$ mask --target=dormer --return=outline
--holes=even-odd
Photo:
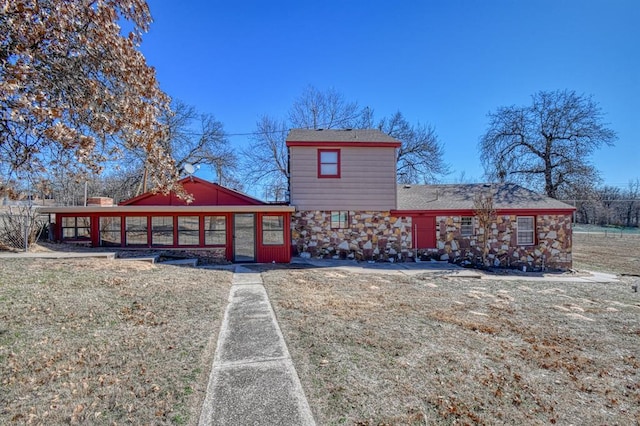
[[[286,144],[289,150],[290,194],[290,202],[299,210],[336,210],[387,211],[396,208],[396,151],[400,146],[400,142],[378,130],[370,129],[319,130],[292,129],[287,137]]]

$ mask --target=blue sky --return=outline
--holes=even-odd
[[[483,181],[483,173],[476,144],[488,125],[487,114],[500,106],[527,105],[535,91],[566,89],[593,96],[606,115],[605,119],[620,137],[614,147],[604,147],[592,158],[606,184],[623,187],[640,176],[640,0],[546,0],[336,1],[198,1],[148,0],[154,21],[141,46],[149,64],[155,67],[161,87],[171,96],[196,107],[200,112],[214,114],[230,134],[253,132],[262,114],[284,118],[289,107],[309,84],[321,90],[333,87],[348,99],[373,108],[378,119],[400,110],[410,122],[434,125],[453,172],[442,181],[455,182],[463,172],[466,180]],[[229,139],[238,148],[250,143],[246,136],[234,136]],[[207,170],[196,173],[207,179]]]

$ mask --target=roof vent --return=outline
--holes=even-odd
[[[412,185],[406,184],[402,187],[406,189],[412,188],[411,187],[411,186]]]

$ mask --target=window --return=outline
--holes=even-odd
[[[100,217],[100,246],[121,246],[121,217]]]
[[[472,236],[474,233],[473,217],[461,217],[461,225],[460,230],[461,236],[465,237]]]
[[[262,216],[262,243],[265,245],[280,245],[284,244],[284,220],[283,216]]]
[[[199,244],[199,216],[178,216],[178,245],[191,245],[191,246]]]
[[[535,244],[535,236],[534,217],[517,217],[517,239],[518,245],[531,245]]]
[[[152,245],[157,246],[169,246],[173,245],[173,234],[174,236],[173,227],[173,217],[169,216],[160,216],[158,217],[152,217]]]
[[[62,239],[90,239],[90,217],[62,217]]]
[[[226,245],[226,220],[225,216],[206,216],[204,219],[204,229],[205,245]]]
[[[336,150],[318,149],[318,178],[340,178],[340,150]]]
[[[126,227],[125,234],[126,242],[125,242],[127,246],[134,245],[148,245],[147,236],[148,227],[147,222],[147,217],[140,217],[126,217]]]
[[[331,211],[331,228],[335,229],[338,228],[346,228],[348,225],[348,211]]]

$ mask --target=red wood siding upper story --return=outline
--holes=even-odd
[[[192,194],[194,199],[192,203],[188,204],[173,193],[165,195],[161,194],[146,193],[134,198],[121,202],[120,205],[139,206],[161,206],[165,205],[180,206],[217,206],[262,205],[265,203],[246,195],[196,177],[189,177],[180,181],[187,193]]]
[[[396,147],[392,145],[361,144],[356,146],[352,145],[320,145],[310,146],[306,144],[304,146],[294,145],[289,147],[290,163],[290,202],[299,210],[366,210],[387,211],[396,208]],[[338,177],[334,178],[319,176],[319,165],[318,154],[324,150],[339,150],[339,165]]]

